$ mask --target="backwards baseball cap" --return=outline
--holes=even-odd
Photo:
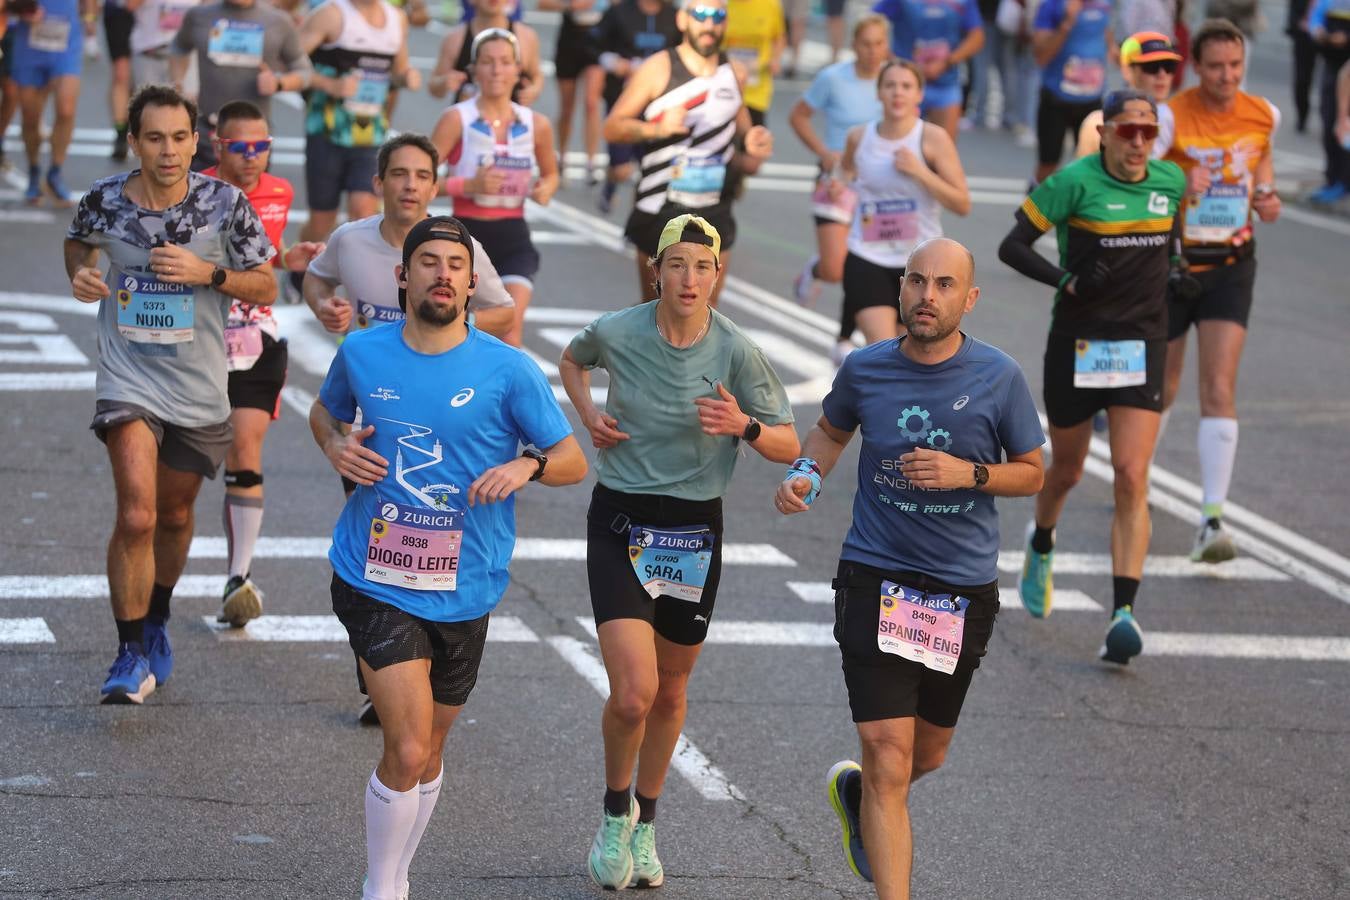
[[[1146,93],[1133,89],[1122,89],[1111,92],[1104,97],[1102,112],[1104,122],[1108,122],[1124,111],[1128,103],[1137,101],[1146,102],[1157,118],[1157,106],[1155,100]]]
[[[420,245],[430,241],[445,240],[461,244],[467,249],[471,274],[473,270],[474,254],[474,246],[468,231],[458,219],[450,216],[433,216],[425,219],[415,225],[405,237],[402,250],[402,264],[406,274],[412,256]],[[406,290],[400,287],[398,294],[399,307],[406,313]]]
[[[1139,32],[1132,35],[1123,42],[1120,49],[1120,61],[1122,66],[1164,60],[1181,61],[1182,57],[1176,50],[1171,39],[1164,34],[1156,32]]]
[[[719,232],[704,218],[690,214],[684,214],[670,220],[662,230],[655,255],[659,258],[665,250],[674,244],[685,242],[703,245],[710,248],[716,260],[720,263],[721,238]]]

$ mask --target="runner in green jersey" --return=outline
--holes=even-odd
[[[1016,224],[1000,246],[1000,258],[1023,274],[1057,288],[1044,365],[1044,398],[1053,456],[1029,531],[1021,584],[1022,603],[1034,617],[1045,617],[1051,610],[1054,529],[1070,489],[1080,480],[1091,440],[1093,414],[1105,408],[1110,426],[1115,502],[1112,536],[1114,607],[1101,658],[1124,665],[1142,650],[1142,634],[1132,614],[1151,531],[1147,501],[1148,470],[1159,430],[1166,351],[1168,282],[1179,256],[1179,208],[1186,180],[1176,164],[1149,159],[1158,124],[1156,103],[1141,91],[1125,90],[1109,94],[1103,107],[1102,144],[1099,155],[1082,158],[1048,178],[1029,196],[1016,213]],[[1058,231],[1059,265],[1052,263],[1033,250],[1033,243],[1053,226]]]

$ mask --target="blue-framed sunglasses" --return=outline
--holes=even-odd
[[[231,153],[244,155],[248,159],[256,158],[260,154],[268,152],[272,145],[274,139],[270,138],[251,141],[238,140],[234,141],[217,140],[221,147]]]
[[[721,24],[725,22],[727,18],[727,10],[724,8],[719,8],[704,6],[694,6],[686,10],[687,14],[697,22],[705,22],[710,20],[715,24]]]

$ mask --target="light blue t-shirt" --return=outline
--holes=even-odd
[[[337,351],[318,399],[337,420],[350,423],[360,407],[364,423],[376,429],[364,444],[388,460],[388,475],[371,487],[358,486],[344,508],[335,527],[329,558],[337,575],[360,592],[426,620],[465,621],[481,617],[497,605],[508,584],[508,566],[515,544],[514,499],[468,507],[468,487],[486,470],[517,458],[520,443],[549,448],[573,433],[543,373],[526,354],[470,326],[464,343],[440,355],[425,355],[412,350],[403,339],[404,323],[391,323],[348,335]],[[454,575],[455,589],[410,589],[406,583],[436,584]],[[445,542],[458,542],[458,566]]]
[[[1112,14],[1112,3],[1108,0],[1084,0],[1080,13],[1059,52],[1042,70],[1042,84],[1057,97],[1068,102],[1100,104],[1104,89],[1107,64],[1107,34]],[[1064,19],[1064,0],[1044,0],[1039,7],[1034,22],[1034,31],[1054,31]]]
[[[984,27],[976,0],[881,0],[871,9],[886,16],[892,23],[892,51],[898,57],[922,64],[931,59],[944,59],[954,51],[969,31]],[[951,66],[940,76],[929,83],[927,87],[940,88],[957,86],[960,82],[960,66]]]
[[[1030,390],[1018,363],[1001,351],[967,335],[961,348],[951,359],[935,365],[921,365],[904,356],[898,340],[883,341],[848,355],[822,405],[824,417],[835,427],[848,432],[861,428],[862,445],[858,464],[858,487],[853,506],[853,519],[840,558],[888,571],[918,572],[958,586],[984,585],[996,580],[999,545],[998,520],[993,496],[975,489],[930,490],[911,486],[900,470],[900,457],[918,447],[939,450],[971,463],[996,464],[1038,448],[1045,440]]]
[[[882,110],[874,79],[859,78],[853,61],[843,61],[828,66],[819,71],[801,98],[813,109],[823,113],[825,120],[824,143],[829,150],[843,152],[847,133],[852,127],[882,118]]]

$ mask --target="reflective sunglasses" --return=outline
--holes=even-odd
[[[1137,137],[1142,138],[1144,142],[1152,142],[1158,137],[1159,127],[1156,123],[1113,123],[1112,127],[1118,137],[1127,142],[1131,142]]]
[[[703,6],[695,6],[686,10],[687,14],[697,22],[705,22],[710,20],[715,24],[721,24],[725,22],[727,18],[727,12],[725,8],[718,8]]]
[[[244,155],[249,160],[261,154],[269,151],[274,140],[269,138],[252,141],[239,140],[235,141],[217,140],[221,147],[231,153]]]
[[[1145,74],[1152,75],[1156,75],[1161,72],[1165,72],[1169,74],[1175,74],[1178,63],[1174,60],[1155,60],[1142,63],[1135,63]]]

